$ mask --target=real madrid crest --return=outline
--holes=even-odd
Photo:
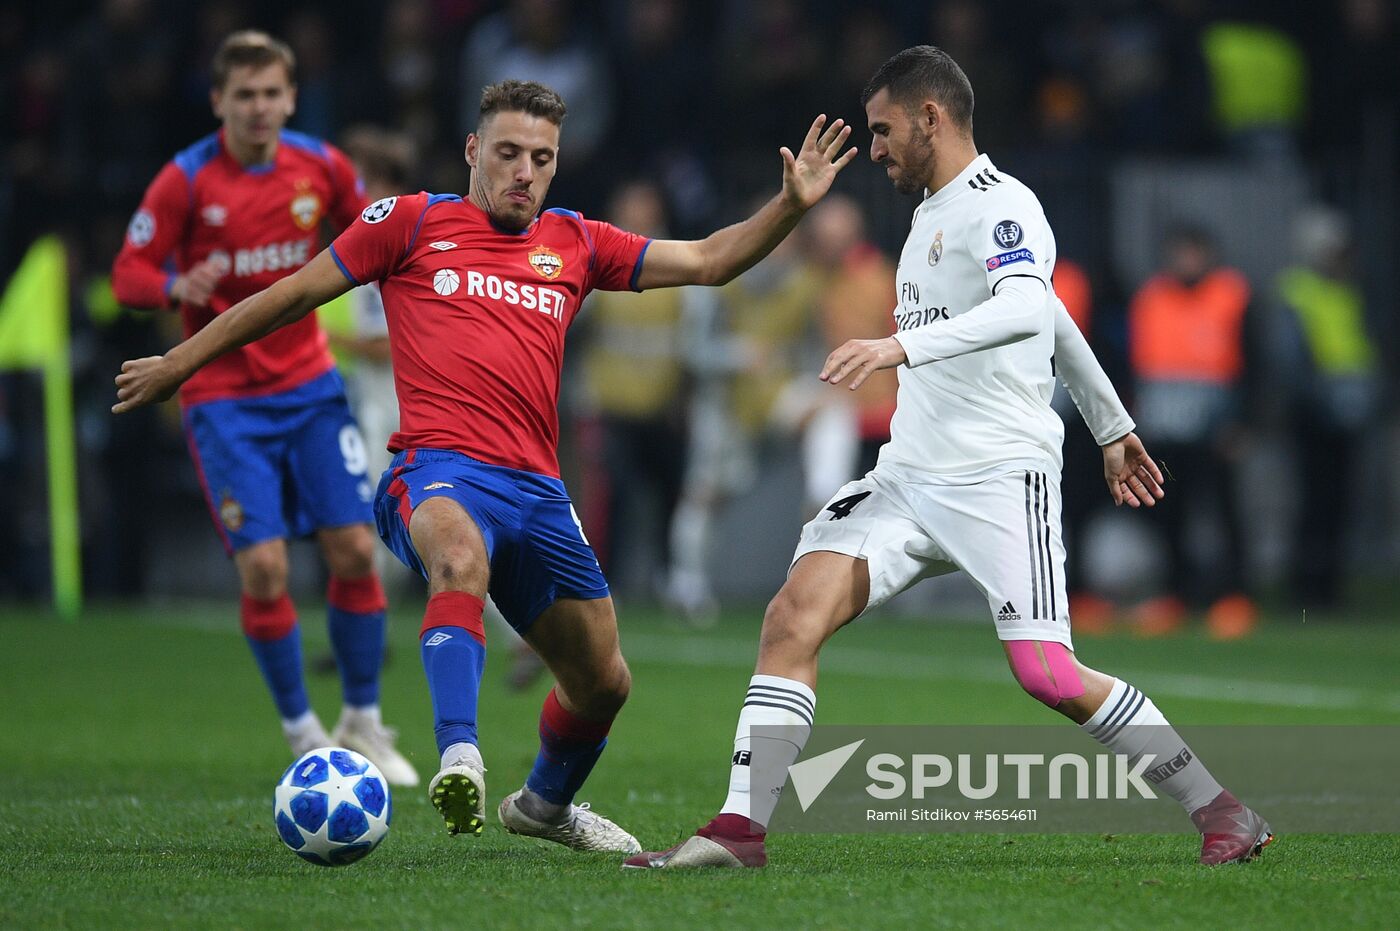
[[[562,272],[564,265],[562,258],[555,252],[544,246],[540,246],[528,252],[528,261],[532,268],[545,279],[552,280],[557,279]]]
[[[930,266],[935,266],[940,262],[943,252],[943,232],[940,228],[936,233],[928,254],[928,262]]]
[[[321,201],[317,194],[310,189],[310,181],[303,179],[297,183],[298,192],[291,201],[290,211],[294,221],[301,230],[308,231],[314,228],[321,218]]]
[[[244,525],[244,512],[238,501],[233,498],[230,491],[226,489],[223,493],[219,509],[220,518],[229,531],[238,532]]]

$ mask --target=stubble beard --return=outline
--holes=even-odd
[[[907,156],[901,169],[899,177],[894,180],[895,190],[904,195],[913,195],[920,194],[924,191],[933,175],[933,166],[935,158],[935,151],[931,140],[914,137],[911,131]]]

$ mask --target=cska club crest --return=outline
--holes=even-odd
[[[539,246],[531,251],[528,255],[528,260],[531,266],[539,275],[547,280],[557,279],[563,271],[564,265],[562,258],[555,252],[544,246]]]
[[[228,530],[236,533],[243,527],[245,519],[243,509],[237,500],[233,498],[229,490],[224,490],[219,510],[220,518]]]
[[[943,240],[943,230],[938,230],[929,251],[928,258],[928,262],[930,266],[937,266],[941,259],[944,247]]]
[[[320,199],[315,192],[309,189],[309,182],[302,181],[298,183],[299,193],[291,200],[290,211],[296,225],[305,232],[314,228],[321,218],[322,208]]]

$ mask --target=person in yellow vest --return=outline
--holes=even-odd
[[[1246,593],[1241,515],[1234,491],[1234,464],[1240,453],[1240,428],[1246,370],[1246,327],[1252,295],[1249,282],[1238,270],[1219,264],[1214,239],[1203,229],[1181,226],[1164,239],[1164,267],[1140,287],[1129,306],[1129,359],[1135,382],[1135,418],[1142,435],[1151,437],[1155,452],[1178,487],[1151,515],[1167,536],[1170,594],[1139,605],[1135,620],[1140,634],[1170,633],[1184,623],[1188,609],[1207,608],[1207,624],[1212,635],[1226,639],[1247,635],[1256,623],[1256,608]],[[1191,541],[1190,513],[1203,507],[1211,508],[1223,527],[1223,547],[1216,558],[1207,558]]]
[[[1320,205],[1303,211],[1294,223],[1294,242],[1298,263],[1279,274],[1276,290],[1287,340],[1284,355],[1288,368],[1289,408],[1298,457],[1302,496],[1290,576],[1298,596],[1307,607],[1335,607],[1341,599],[1346,558],[1346,525],[1352,503],[1350,480],[1362,434],[1377,409],[1377,350],[1368,331],[1363,294],[1352,277],[1350,232],[1344,215]]]
[[[685,465],[686,436],[685,421],[686,376],[682,344],[687,305],[695,299],[692,289],[679,288],[636,292],[594,292],[580,318],[586,339],[581,368],[587,408],[592,416],[584,419],[581,447],[588,465],[584,483],[584,523],[599,560],[616,590],[634,594],[662,586],[670,566],[670,525],[680,494]],[[608,207],[609,221],[652,238],[666,238],[667,214],[662,192],[652,181],[632,181],[615,190]],[[643,582],[632,578],[635,547],[645,547],[654,555],[655,578]]]

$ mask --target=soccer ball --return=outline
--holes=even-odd
[[[284,772],[274,792],[274,821],[281,840],[300,857],[324,867],[350,864],[368,855],[387,835],[392,812],[389,788],[378,768],[361,754],[344,748],[326,747],[307,752]]]

